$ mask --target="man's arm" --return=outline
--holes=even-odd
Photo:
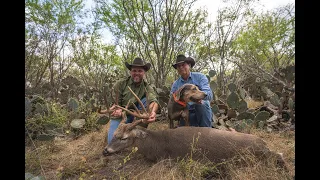
[[[208,95],[203,99],[206,100],[212,101],[213,97],[212,91],[209,85],[208,78],[204,75],[202,74],[200,78],[199,86],[199,90],[200,88],[202,92],[203,91]]]
[[[148,111],[150,115],[149,119],[145,122],[149,123],[154,122],[156,118],[156,112],[157,112],[159,107],[159,103],[157,97],[157,95],[153,88],[148,84],[146,90],[147,88],[148,98],[148,99],[150,103],[148,109],[149,107]]]
[[[150,115],[148,120],[145,121],[145,123],[150,123],[155,122],[156,118],[156,113],[158,109],[159,106],[158,103],[154,102],[151,102],[149,106],[149,115]]]

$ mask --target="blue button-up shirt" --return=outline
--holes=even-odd
[[[209,85],[208,78],[203,74],[199,72],[190,72],[190,74],[187,80],[185,80],[180,76],[173,84],[171,90],[171,94],[173,93],[177,90],[183,85],[187,83],[197,85],[200,90],[205,92],[208,95],[203,99],[206,100],[212,101],[213,97],[213,94],[211,89]]]

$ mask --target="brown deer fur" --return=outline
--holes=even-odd
[[[265,142],[257,136],[243,133],[226,131],[212,128],[202,127],[180,127],[175,129],[171,129],[155,131],[135,127],[139,122],[128,124],[120,124],[119,128],[117,129],[111,142],[104,150],[103,155],[109,155],[118,152],[129,147],[138,147],[138,152],[144,155],[147,159],[155,161],[162,158],[175,158],[180,157],[182,158],[191,153],[192,144],[207,158],[213,162],[218,163],[233,157],[244,150],[248,150],[258,157],[264,159],[273,155],[275,156],[282,167],[286,168],[284,160],[280,154],[270,151],[267,147]],[[203,156],[194,156],[194,158],[200,158]]]

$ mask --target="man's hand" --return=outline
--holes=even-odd
[[[155,122],[156,118],[156,113],[158,109],[159,105],[155,102],[151,102],[153,103],[150,103],[149,107],[149,111],[151,112],[149,115],[149,119],[144,119],[143,122],[146,123],[150,123]]]
[[[122,115],[122,109],[118,108],[116,108],[116,105],[114,105],[109,109],[114,111],[111,113],[111,116],[116,117],[121,117]]]
[[[148,119],[142,122],[146,123],[150,123],[155,122],[156,118],[156,114],[153,110],[150,114],[149,119]]]

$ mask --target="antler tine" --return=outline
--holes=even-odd
[[[138,114],[138,112],[133,112],[129,110],[126,108],[124,108],[120,106],[116,105],[116,107],[121,109],[125,111],[131,115],[135,117],[137,117],[143,119],[148,119],[149,117],[149,115],[147,114]]]
[[[128,126],[128,130],[130,130],[134,128],[136,126],[143,122],[143,119],[139,119],[141,120],[137,120],[133,122],[129,125]]]
[[[113,110],[110,110],[109,105],[107,99],[106,93],[106,89],[104,86],[103,90],[102,94],[103,92],[103,98],[106,106],[106,110],[102,111],[101,110],[101,106],[99,107],[98,112],[100,114],[109,114],[113,112]]]
[[[128,108],[131,101],[130,99],[125,107],[127,109]]]
[[[139,110],[134,103],[131,103],[133,106],[135,110],[138,114],[141,114]]]
[[[143,104],[139,98],[137,96],[132,90],[129,86],[127,86],[131,93],[133,94],[137,101],[140,105],[142,108],[143,112],[147,113],[147,112]]]

